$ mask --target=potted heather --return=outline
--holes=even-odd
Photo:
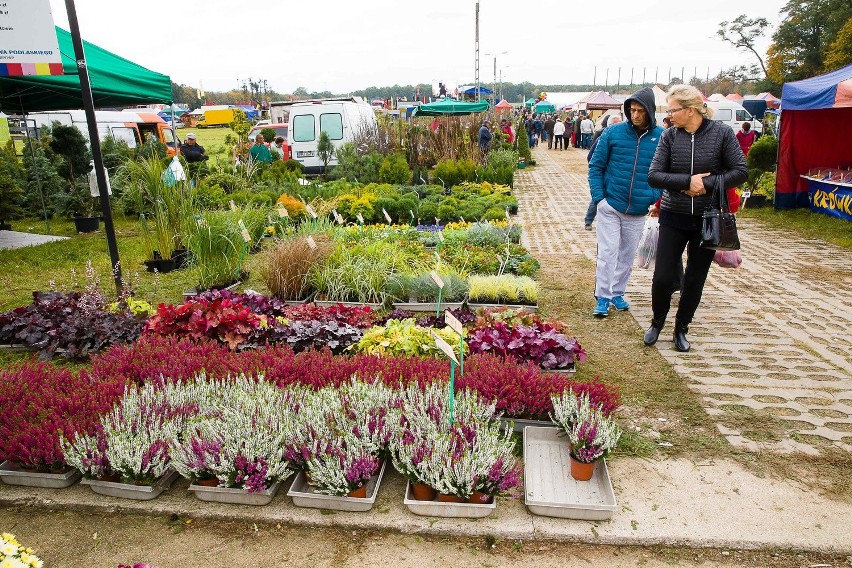
[[[612,418],[604,415],[603,411],[592,404],[590,397],[586,394],[579,395],[570,390],[560,397],[552,396],[554,410],[551,416],[553,420],[568,438],[570,450],[571,476],[578,481],[588,481],[593,476],[596,462],[605,457],[614,449],[621,435],[621,430]]]
[[[181,435],[172,441],[171,452],[174,467],[180,475],[192,481],[189,487],[200,500],[217,502],[262,505],[269,503],[277,492],[282,481],[292,474],[291,465],[284,455],[284,444],[294,433],[295,414],[291,411],[292,404],[284,392],[259,377],[255,379],[243,375],[227,381],[217,381],[201,375],[193,382],[182,387],[186,395],[197,402],[197,418],[187,424]]]
[[[176,438],[185,421],[194,414],[196,405],[183,396],[184,391],[171,383],[160,387],[149,383],[138,388],[127,387],[124,396],[109,412],[101,417],[100,426],[93,435],[78,431],[70,439],[62,438],[61,443],[67,462],[81,471],[84,477],[82,483],[90,486],[95,493],[137,500],[149,500],[155,498],[177,478],[177,474],[171,466],[169,449],[171,441]]]

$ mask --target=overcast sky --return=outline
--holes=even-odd
[[[176,83],[197,86],[201,81],[206,91],[238,88],[247,77],[267,79],[270,88],[285,94],[301,86],[311,91],[345,92],[375,86],[446,82],[452,84],[474,82],[475,0],[438,0],[419,2],[308,1],[152,0],[131,3],[124,0],[75,0],[83,38],[153,70],[169,75]],[[683,67],[690,78],[697,66],[698,77],[717,74],[721,68],[756,61],[715,37],[720,21],[733,19],[747,10],[750,17],[766,17],[773,28],[780,22],[779,11],[786,0],[720,0],[686,3],[656,0],[573,3],[562,0],[519,1],[480,0],[480,80],[487,85],[494,81],[493,54],[497,54],[497,67],[504,81],[544,84],[592,83],[597,65],[597,84],[603,85],[609,67],[609,85],[614,84],[621,66],[621,83],[628,83],[632,66],[635,82],[641,81],[644,67],[648,81],[653,81],[658,67],[660,82],[667,81],[670,66],[675,77]],[[56,25],[68,29],[64,0],[50,0]],[[759,46],[764,54],[772,28]]]

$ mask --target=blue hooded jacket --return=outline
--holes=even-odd
[[[592,200],[597,203],[606,198],[608,204],[619,212],[631,215],[646,215],[649,207],[661,197],[661,190],[650,187],[648,183],[648,171],[664,129],[656,125],[655,110],[655,99],[652,89],[647,87],[637,91],[624,102],[624,111],[628,119],[605,129],[600,137],[590,162],[588,178]],[[629,120],[631,102],[640,103],[646,110],[650,120],[650,130],[642,131],[633,126]]]

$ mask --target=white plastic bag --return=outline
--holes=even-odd
[[[659,234],[659,223],[658,218],[649,216],[646,221],[642,236],[641,236],[637,252],[637,267],[654,270]]]
[[[178,182],[186,179],[185,170],[176,155],[170,163],[167,169],[163,172],[162,179],[165,186],[168,187],[174,186]]]

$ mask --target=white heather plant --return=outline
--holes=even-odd
[[[584,463],[590,463],[607,455],[615,448],[622,432],[613,419],[604,416],[600,409],[592,407],[588,394],[576,394],[570,389],[559,396],[551,395],[554,411],[551,415],[552,420],[565,432],[570,443],[571,455],[577,460]]]
[[[277,481],[285,479],[293,472],[290,463],[284,456],[285,442],[293,436],[298,419],[291,405],[292,400],[274,385],[265,382],[261,375],[256,380],[242,375],[234,379],[220,381],[208,380],[202,376],[184,387],[199,403],[198,419],[190,421],[180,437],[173,440],[171,449],[174,467],[183,476],[193,480],[215,478],[223,487],[238,487],[251,492],[262,492]]]
[[[495,415],[495,405],[486,403],[475,393],[464,391],[457,393],[452,426],[450,422],[447,387],[438,383],[421,390],[414,384],[401,393],[401,409],[402,415],[400,431],[391,444],[391,454],[395,467],[411,481],[426,484],[441,492],[467,498],[477,491],[492,495],[515,486],[518,481],[518,466],[513,454],[514,444],[511,435],[511,428],[504,430]]]
[[[92,435],[75,435],[73,441],[60,439],[68,463],[76,467],[88,477],[98,477],[109,474],[121,475],[122,481],[153,484],[170,469],[170,455],[169,446],[181,430],[187,418],[195,413],[196,409],[179,385],[168,384],[158,387],[150,383],[138,388],[126,387],[124,395],[108,414],[101,417],[99,433]]]

